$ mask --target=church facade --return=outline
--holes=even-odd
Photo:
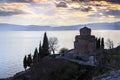
[[[80,35],[78,35],[75,37],[74,46],[75,53],[83,54],[93,52],[95,49],[96,51],[96,40],[94,35],[91,35],[91,29],[86,27],[82,28],[80,30]]]

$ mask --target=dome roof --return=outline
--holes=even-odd
[[[80,35],[91,35],[91,29],[87,27],[83,27],[85,28],[81,28],[80,31]]]
[[[87,27],[83,27],[85,28],[81,28],[80,30],[88,30],[86,31],[90,30],[91,32],[91,29]]]

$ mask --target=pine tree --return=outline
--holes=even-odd
[[[27,59],[26,54],[23,61],[23,66],[26,71],[27,65]]]
[[[102,38],[101,43],[101,49],[104,49],[104,38]]]
[[[98,38],[95,38],[96,44],[96,50],[98,46],[97,43],[98,45],[97,39]]]
[[[35,60],[35,59],[38,55],[38,51],[36,47],[35,49],[33,57],[33,60]]]
[[[100,41],[100,37],[98,40],[98,49],[100,49],[100,45],[101,45]]]
[[[29,54],[27,60],[27,66],[30,67],[31,67],[32,63],[32,59],[31,54]]]
[[[42,55],[42,48],[41,43],[40,41],[39,48],[39,54],[38,54],[40,58]]]
[[[49,55],[50,54],[49,51],[49,45],[47,35],[45,31],[44,36],[42,48],[42,51],[43,57]]]
[[[100,39],[99,37],[97,40],[96,38],[96,49],[100,49],[100,44],[101,46]]]

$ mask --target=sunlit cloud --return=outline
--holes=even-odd
[[[26,5],[22,4],[15,3],[7,4],[9,3],[4,3],[4,5],[2,6],[0,6],[0,16],[10,16],[20,14],[26,14],[27,12],[28,7]]]
[[[32,2],[41,2],[43,0],[1,0],[0,2],[23,2],[27,3]]]
[[[111,22],[120,21],[120,16],[119,18],[120,12],[120,6],[119,4],[115,4],[103,1],[97,2],[99,1],[92,1],[85,3],[72,2],[66,1],[65,2],[66,7],[62,6],[58,7],[57,5],[61,2],[60,1],[54,0],[46,1],[48,0],[19,0],[20,1],[18,4],[18,0],[12,0],[14,2],[10,3],[8,2],[4,2],[0,3],[0,22],[3,23],[15,24],[26,25],[50,25],[55,26],[70,25],[85,24],[89,23],[102,22]],[[31,1],[30,2],[30,3],[27,2]],[[9,21],[8,19],[9,17]]]

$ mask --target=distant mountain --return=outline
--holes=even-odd
[[[111,23],[95,23],[87,24],[86,27],[88,27],[92,29],[93,30],[120,30],[120,22],[113,22]],[[85,26],[86,25],[75,25],[73,26],[72,26],[67,27],[71,30],[77,30]],[[63,28],[65,28],[64,26]]]
[[[22,25],[18,25],[10,24],[0,24],[0,31],[34,31],[47,30],[51,30],[52,27],[47,26],[43,26],[31,25],[26,26]]]
[[[65,26],[55,27],[45,26],[31,25],[26,26],[22,25],[7,24],[0,24],[0,31],[40,31],[44,30],[45,31],[60,30],[78,30],[83,27],[86,25],[79,25]],[[87,24],[87,28],[88,27],[94,30],[120,30],[120,22],[115,22],[111,23],[97,23]]]
[[[92,28],[91,29],[104,30],[120,30],[120,22],[114,22],[112,23],[100,23],[88,24],[88,27]]]

